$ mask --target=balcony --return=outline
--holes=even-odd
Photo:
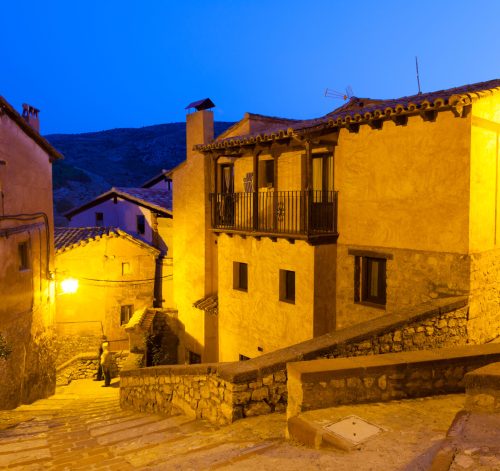
[[[303,239],[313,242],[330,242],[337,239],[337,191],[269,191],[238,193],[214,193],[210,195],[212,215],[212,227],[215,232],[234,233],[257,236],[284,237],[291,239]]]

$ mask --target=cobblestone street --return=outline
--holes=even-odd
[[[358,470],[426,470],[433,452],[441,442],[455,414],[463,406],[463,395],[452,395],[418,400],[334,408],[312,413],[319,420],[331,421],[352,414],[358,415],[384,427],[386,431],[362,445],[359,450],[347,453],[331,449],[314,450],[285,441],[285,414],[275,414],[242,420],[225,427],[217,427],[182,415],[164,417],[121,410],[118,403],[119,390],[116,383],[110,388],[101,388],[102,384],[88,380],[79,380],[57,390],[57,395],[10,411],[0,411],[0,468],[24,470],[78,470],[105,469],[134,470],[138,469],[173,470],[236,469],[306,470],[313,469]]]

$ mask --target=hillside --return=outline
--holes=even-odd
[[[54,162],[53,169],[54,205],[56,225],[66,225],[68,221],[61,215],[66,211],[87,201],[114,186],[138,186],[164,169],[173,168],[185,159],[185,123],[171,123],[137,128],[122,128],[90,133],[74,134],[53,134],[45,136],[48,141],[65,156],[65,160]],[[219,134],[234,123],[222,122],[215,122],[215,135]]]

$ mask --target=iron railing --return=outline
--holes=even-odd
[[[275,234],[306,235],[337,234],[337,204],[338,196],[336,191],[278,191],[270,190],[261,192],[229,193],[214,193],[210,194],[212,213],[212,228],[216,229],[246,232],[253,232]]]

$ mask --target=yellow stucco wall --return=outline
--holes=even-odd
[[[251,358],[261,354],[311,338],[313,333],[314,283],[313,285],[315,248],[302,241],[296,241],[294,245],[283,239],[274,242],[267,238],[257,239],[252,237],[242,238],[238,236],[230,237],[224,234],[218,238],[219,254],[219,329],[220,361],[231,361],[238,360],[240,354]],[[296,293],[295,305],[279,300],[279,269],[295,271]],[[233,289],[233,265],[234,261],[248,264],[248,293]],[[258,347],[262,347],[263,352],[259,352]]]
[[[382,130],[373,130],[368,126],[361,126],[358,134],[341,129],[338,145],[335,149],[335,187],[339,192],[339,243],[382,247],[411,248],[418,250],[439,251],[466,253],[468,248],[468,205],[470,138],[470,118],[455,118],[451,112],[439,112],[436,122],[425,122],[420,116],[410,117],[407,126],[397,126],[391,121],[385,121]]]
[[[155,253],[122,237],[104,237],[56,254],[56,277],[57,287],[56,326],[61,335],[71,333],[75,335],[100,335],[104,333],[111,341],[129,338],[120,323],[120,306],[125,305],[134,305],[134,311],[153,306],[153,293],[155,270]],[[63,294],[59,283],[68,276],[79,280],[78,292],[72,294]],[[125,261],[130,264],[130,273],[122,276],[122,265]],[[115,280],[121,283],[97,281],[93,280]],[[132,283],[133,280],[152,280],[147,282]]]
[[[337,329],[360,322],[408,305],[447,295],[462,294],[468,290],[468,263],[466,259],[469,241],[470,117],[458,118],[447,111],[439,113],[435,122],[426,122],[419,116],[410,117],[407,126],[397,126],[391,121],[385,121],[382,130],[374,130],[367,126],[361,126],[359,133],[349,133],[345,128],[340,131],[338,145],[335,149],[335,189],[339,191],[338,228],[337,293],[336,309]],[[377,251],[392,255],[393,259],[387,261],[387,302],[385,310],[354,303],[354,256],[348,254],[349,248]]]
[[[470,185],[471,189],[470,218],[470,251],[475,252],[492,249],[500,245],[500,213],[499,206],[500,202],[499,187],[500,171],[499,167],[500,125],[500,92],[492,96],[484,97],[473,104],[471,124],[471,168]]]
[[[500,216],[500,192],[499,188],[500,170],[500,93],[483,97],[472,105],[471,132],[471,172],[470,185],[471,189],[470,220],[470,241],[471,265],[470,290],[469,331],[473,340],[479,342],[487,341],[500,335]]]
[[[206,345],[206,338],[212,338],[211,329],[205,329],[204,312],[193,307],[193,303],[207,295],[217,292],[216,245],[215,239],[210,230],[210,216],[209,195],[211,172],[209,158],[192,151],[193,145],[207,142],[213,135],[213,114],[207,110],[187,115],[187,160],[173,171],[173,198],[173,244],[175,248],[174,303],[178,313],[178,318],[185,328],[185,348],[203,356],[203,361],[214,361],[217,357],[217,345]]]

